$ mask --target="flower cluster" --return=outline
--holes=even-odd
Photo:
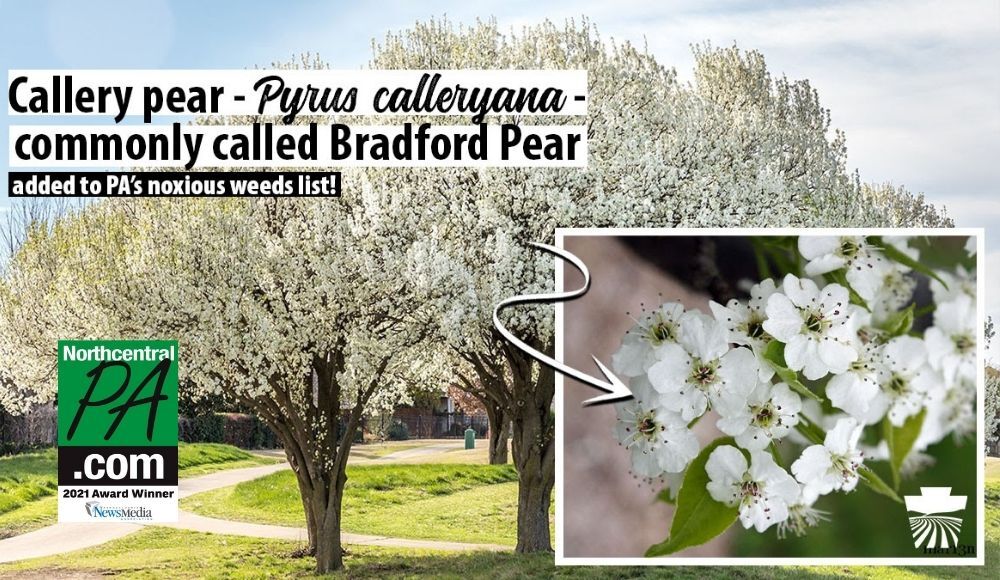
[[[612,362],[618,375],[629,379],[635,398],[618,406],[617,438],[631,453],[634,474],[648,480],[668,481],[676,498],[685,471],[703,450],[691,428],[702,418],[710,415],[717,429],[730,438],[706,450],[707,493],[718,502],[737,508],[741,525],[761,532],[776,525],[780,536],[789,531],[800,535],[825,517],[813,504],[824,495],[855,490],[860,482],[878,479],[865,463],[892,459],[884,439],[894,428],[916,432],[915,443],[895,465],[927,464],[914,459],[948,435],[965,436],[975,430],[974,402],[978,338],[974,273],[960,266],[950,271],[933,271],[921,264],[916,240],[899,237],[849,236],[804,236],[786,243],[793,271],[778,280],[767,278],[749,288],[749,299],[710,304],[711,315],[670,302],[643,316],[624,338]],[[921,278],[929,279],[934,303],[918,311],[914,293]],[[861,445],[866,429],[878,435],[879,445]],[[785,447],[796,453],[795,460],[782,464]],[[973,250],[960,252],[965,264],[975,259]]]

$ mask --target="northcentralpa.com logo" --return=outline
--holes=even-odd
[[[932,552],[940,550],[952,550],[958,548],[958,540],[963,520],[955,513],[964,511],[967,504],[967,496],[951,496],[951,487],[921,487],[921,496],[905,496],[905,504],[908,512],[915,512],[922,515],[913,516],[909,518],[915,548],[924,548],[925,552]]]

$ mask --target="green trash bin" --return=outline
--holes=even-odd
[[[476,434],[474,430],[470,427],[465,432],[465,450],[475,449],[475,438]]]

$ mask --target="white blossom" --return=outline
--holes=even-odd
[[[773,440],[783,439],[799,420],[799,413],[802,407],[801,398],[784,383],[773,384],[760,382],[744,403],[731,406],[732,398],[723,398],[716,410],[722,416],[717,424],[720,430],[733,437],[740,447],[753,451],[763,450]]]
[[[934,314],[934,325],[926,330],[925,337],[930,365],[941,374],[947,384],[952,384],[960,378],[975,379],[977,368],[977,337],[981,331],[977,328],[976,305],[974,299],[965,294],[958,294],[952,300],[938,304]]]
[[[824,495],[837,490],[848,492],[855,488],[859,479],[858,471],[863,463],[863,452],[857,447],[864,427],[852,418],[840,419],[831,431],[827,433],[823,445],[814,445],[807,447],[792,465],[791,470],[797,480],[805,486],[807,495],[812,493]]]
[[[861,420],[868,416],[872,404],[880,394],[879,380],[887,374],[882,365],[881,346],[873,342],[863,343],[858,341],[853,344],[857,351],[856,359],[845,372],[831,377],[826,387],[826,395],[832,405]]]
[[[867,300],[873,299],[877,291],[881,288],[884,276],[890,264],[880,250],[868,242],[864,236],[801,236],[798,240],[798,247],[802,255],[808,262],[805,267],[805,272],[810,276],[816,276],[839,270],[846,270],[846,279],[858,295]]]
[[[829,512],[814,508],[814,504],[819,495],[805,486],[800,486],[800,493],[796,501],[790,504],[788,518],[784,521],[779,523],[777,532],[778,538],[782,539],[791,533],[799,537],[806,535],[809,529],[816,526],[821,522],[829,520]]]
[[[801,370],[806,377],[813,380],[818,379],[829,373],[839,374],[844,372],[858,356],[851,343],[855,338],[855,322],[851,316],[847,289],[837,284],[829,284],[821,290],[811,279],[801,279],[790,274],[785,277],[782,287],[782,293],[771,294],[766,309],[767,319],[763,324],[764,330],[785,344],[785,361],[791,370]]]
[[[615,428],[615,434],[621,445],[629,450],[634,473],[648,479],[658,478],[665,473],[677,473],[683,471],[693,458],[697,456],[700,447],[696,437],[688,428],[679,413],[668,410],[659,404],[659,398],[648,383],[643,378],[635,378],[629,383],[634,395],[632,400],[615,405],[618,419]]]
[[[928,354],[924,341],[910,336],[901,336],[891,339],[882,349],[885,373],[880,381],[881,396],[884,400],[890,422],[895,426],[902,426],[907,418],[918,413],[924,405],[931,390],[940,387],[941,377],[928,365]]]
[[[942,304],[953,300],[962,294],[975,299],[977,291],[977,283],[975,270],[968,270],[961,265],[957,265],[952,271],[936,270],[935,274],[945,283],[933,278],[929,281],[935,304]]]
[[[767,346],[773,338],[763,329],[763,323],[766,319],[766,307],[768,298],[779,290],[772,279],[766,279],[750,288],[750,299],[745,303],[735,299],[731,300],[724,306],[713,301],[709,304],[712,313],[716,320],[727,328],[729,342],[750,347],[758,361],[761,381],[769,381],[774,375],[774,368],[765,361],[764,354]]]
[[[755,357],[748,348],[730,348],[725,327],[703,313],[691,310],[682,317],[678,344],[667,344],[662,349],[661,359],[649,369],[649,379],[655,389],[660,393],[663,404],[669,409],[681,412],[684,420],[690,421],[704,414],[710,405],[718,405],[723,398],[732,399],[734,405],[745,400],[756,385],[758,371]]]
[[[657,354],[665,344],[676,344],[679,333],[680,319],[684,312],[684,307],[678,303],[666,303],[654,311],[643,316],[626,334],[619,349],[612,357],[612,364],[615,372],[627,377],[643,376],[658,359]]]
[[[775,463],[771,455],[765,452],[751,452],[749,466],[743,452],[729,445],[722,445],[713,450],[706,464],[706,471],[710,479],[707,488],[712,498],[727,505],[739,508],[739,518],[744,528],[754,527],[759,533],[787,519],[789,507],[799,496],[799,486],[787,472]]]

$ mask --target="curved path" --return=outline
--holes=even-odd
[[[22,535],[0,540],[0,563],[60,554],[99,545],[126,536],[143,528],[146,524],[120,523],[58,523]],[[255,524],[211,518],[180,510],[178,523],[151,524],[201,532],[290,540],[305,542],[308,534],[304,528]],[[184,498],[194,494],[230,486],[289,468],[287,463],[268,465],[221,471],[179,481],[179,497]],[[472,551],[477,550],[498,551],[511,550],[509,546],[395,538],[342,533],[344,544],[353,544],[430,549],[448,551]]]

